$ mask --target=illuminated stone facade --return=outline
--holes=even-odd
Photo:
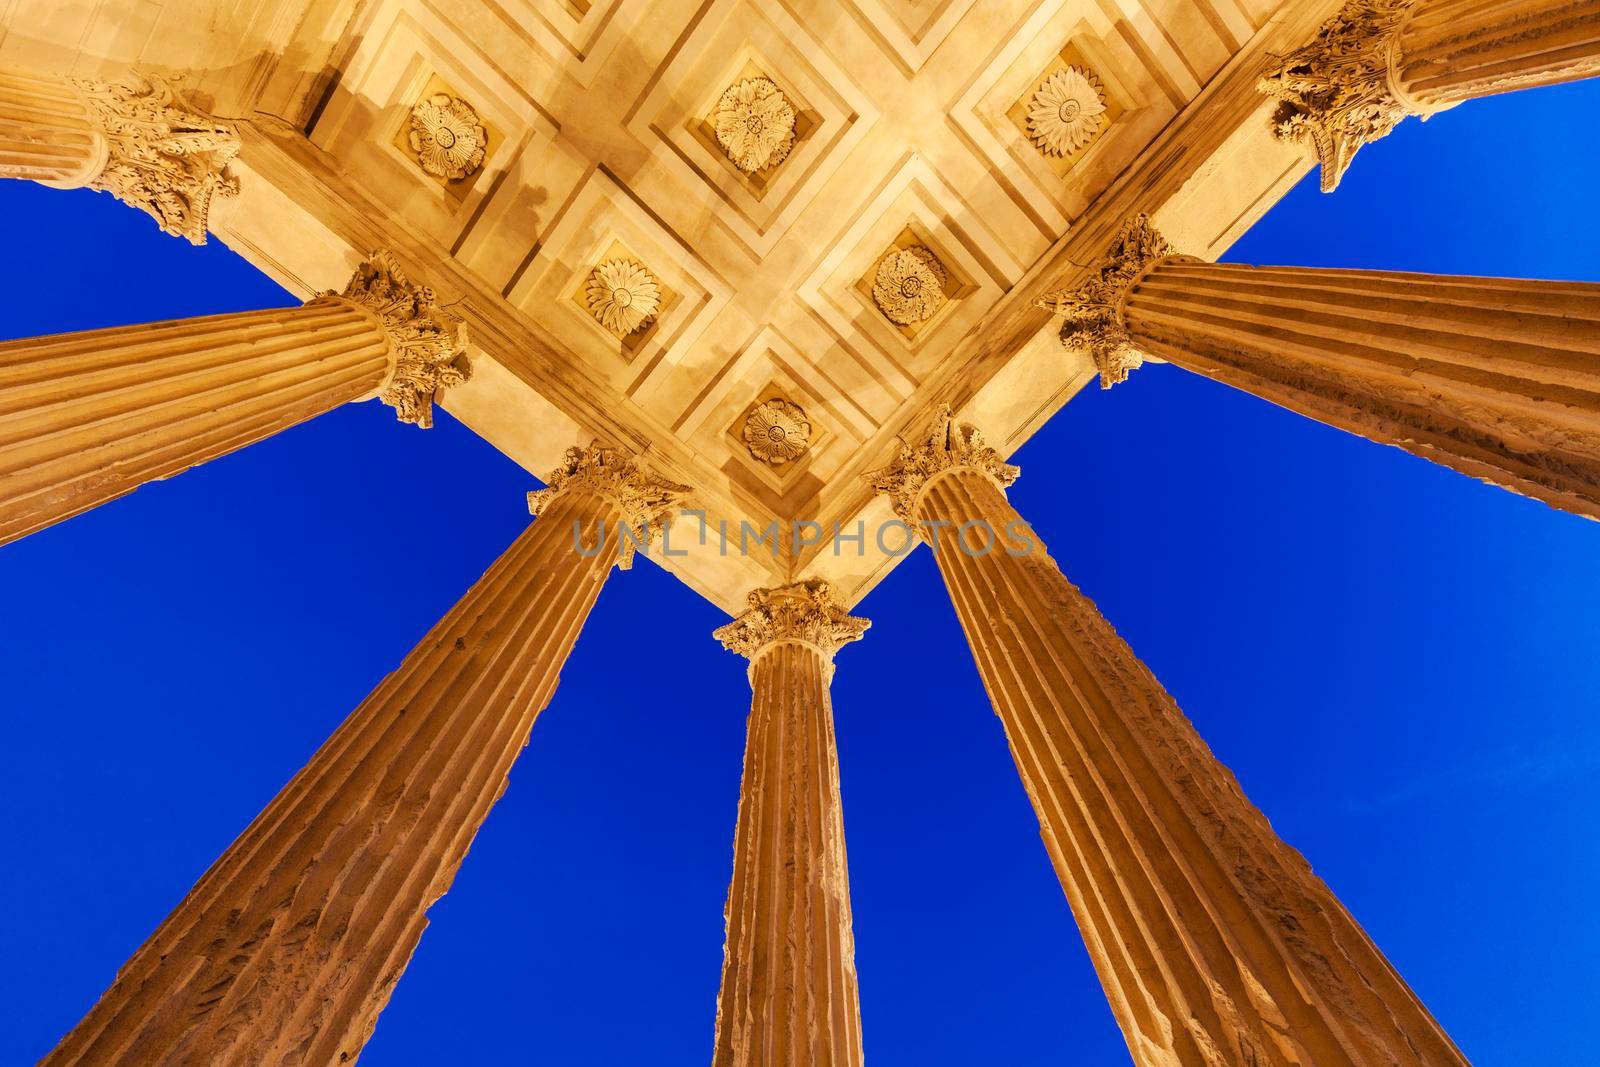
[[[516,31],[485,36],[475,0],[419,7],[404,0],[263,0],[259,3],[17,0],[0,25],[0,176],[110,192],[179,238],[221,240],[306,302],[300,307],[0,343],[0,542],[17,538],[343,404],[375,397],[421,427],[440,405],[548,485],[529,498],[536,520],[207,873],[45,1062],[90,1064],[333,1063],[354,1061],[533,724],[607,576],[644,553],[734,618],[717,637],[748,660],[753,693],[717,1024],[717,1064],[859,1064],[861,1033],[829,688],[834,650],[866,629],[849,611],[904,555],[888,524],[929,540],[1044,832],[1045,843],[1136,1063],[1146,1066],[1464,1063],[1440,1027],[1302,858],[1278,839],[1147,669],[1065,577],[1005,497],[1012,453],[1089,381],[1116,386],[1148,360],[1168,360],[1319,420],[1600,519],[1600,286],[1214,264],[1216,258],[1318,161],[1331,189],[1359,148],[1407,116],[1596,72],[1600,0],[1153,0],[1135,18],[1114,5],[849,0],[833,5],[524,0],[495,6]],[[748,551],[717,537],[667,536],[686,507],[710,528],[763,531]],[[751,921],[753,907],[807,916],[803,931],[776,932]],[[381,781],[362,770],[376,752],[394,772]]]

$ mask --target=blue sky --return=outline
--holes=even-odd
[[[1284,837],[1301,849],[1477,1064],[1585,1063],[1600,1000],[1600,834],[1600,527],[1319,425],[1171,367],[1150,366],[1113,391],[1082,393],[1015,457],[1024,474],[1011,496],[1060,561],[1156,672]],[[529,476],[447,416],[422,433],[371,403],[346,408],[0,550],[1,810],[0,1064],[32,1062],[77,1020],[195,878],[523,527]],[[709,1059],[748,690],[741,662],[709,638],[720,613],[648,564],[609,582],[547,710],[363,1055],[363,1065],[702,1065]],[[1128,1063],[934,566],[920,549],[859,607],[874,629],[841,653],[834,687],[867,1056],[877,1067]],[[1598,81],[1474,102],[1366,148],[1334,196],[1305,181],[1229,254],[1236,261],[1600,280]],[[21,252],[0,262],[4,336],[18,337],[293,303],[218,243],[194,250],[107,197],[0,181],[0,204]]]

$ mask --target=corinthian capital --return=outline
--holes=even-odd
[[[1014,482],[1020,473],[1019,468],[1004,461],[997,451],[989,446],[975,426],[957,422],[947,405],[938,410],[927,434],[917,444],[899,439],[896,458],[889,464],[864,476],[876,492],[887,495],[897,515],[912,526],[918,524],[917,505],[924,487],[937,475],[958,468],[973,469],[992,479],[1003,488]]]
[[[469,380],[472,370],[464,350],[467,342],[465,323],[438,306],[432,288],[411,283],[388,252],[379,250],[360,265],[342,293],[326,292],[318,299],[335,299],[357,304],[379,318],[390,349],[391,367],[389,376],[380,390],[380,399],[395,410],[400,421],[431,428],[433,403],[443,390]]]
[[[749,609],[729,623],[714,631],[713,635],[727,649],[754,661],[764,649],[778,642],[796,642],[812,646],[829,660],[840,646],[860,639],[871,624],[869,620],[853,616],[835,599],[827,582],[819,579],[810,579],[798,583],[751,592],[748,598]]]
[[[1322,25],[1311,43],[1286,55],[1270,57],[1270,66],[1258,83],[1261,92],[1280,102],[1273,119],[1275,133],[1280,139],[1311,142],[1321,166],[1321,190],[1331,192],[1338,184],[1360,146],[1387,135],[1407,114],[1428,112],[1399,89],[1397,74],[1399,30],[1417,0],[1350,0],[1339,13]]]
[[[1077,288],[1050,293],[1036,301],[1040,308],[1065,317],[1059,336],[1066,347],[1086,350],[1095,363],[1103,390],[1126,380],[1129,373],[1143,364],[1144,354],[1132,343],[1123,318],[1123,305],[1133,284],[1152,266],[1178,253],[1151,224],[1148,216],[1140,213],[1125,223],[1107,256],[1096,265],[1090,279]]]
[[[631,569],[637,544],[650,545],[657,529],[662,527],[683,504],[691,488],[654,476],[624,452],[592,443],[585,448],[567,448],[561,465],[546,479],[547,488],[528,493],[529,512],[537,517],[560,495],[570,492],[590,493],[611,500],[619,510],[630,535],[616,531],[619,543],[618,568]]]
[[[195,244],[205,244],[209,206],[213,196],[232,196],[238,192],[237,179],[227,168],[242,144],[236,126],[188,106],[176,92],[179,80],[141,72],[125,83],[79,78],[70,79],[104,144],[105,163],[86,186],[111,194],[152,216],[166,233],[183,237]]]

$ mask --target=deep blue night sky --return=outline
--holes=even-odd
[[[1082,393],[1015,457],[1025,473],[1011,495],[1062,564],[1151,666],[1286,839],[1301,849],[1477,1064],[1590,1063],[1600,986],[1600,835],[1600,527],[1308,421],[1169,366],[1150,366],[1113,391]],[[0,708],[7,734],[0,751],[0,1064],[32,1062],[83,1014],[123,961],[337,724],[523,528],[529,476],[447,416],[424,434],[374,403],[352,406],[0,550]],[[701,1065],[709,1060],[748,691],[741,662],[709,638],[720,613],[652,565],[610,581],[546,712],[362,1057],[363,1065]],[[841,652],[834,686],[867,1056],[874,1065],[1126,1065],[1128,1058],[1045,855],[1033,817],[930,557],[919,550],[857,609],[875,622],[866,640]],[[1600,210],[1594,197],[1600,81],[1471,103],[1365,149],[1335,196],[1305,181],[1229,255],[1237,261],[1600,280]],[[17,337],[292,303],[220,244],[194,250],[106,196],[0,181],[16,254],[0,262],[4,336]]]

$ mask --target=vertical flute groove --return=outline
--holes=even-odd
[[[726,647],[750,657],[752,694],[735,838],[733,873],[725,912],[727,940],[717,1014],[714,1059],[715,1067],[860,1067],[861,1057],[859,998],[855,971],[836,745],[829,688],[833,648],[860,635],[867,621],[848,617],[830,598],[825,583],[810,582],[751,594],[752,610],[716,632]]]
[[[1476,0],[1425,0],[1399,30],[1397,80],[1408,95],[1431,106],[1442,107],[1476,97],[1591,77],[1600,71],[1600,0],[1545,0],[1487,7]]]
[[[0,489],[0,543],[8,542],[126,494],[147,481],[164,478],[265,438],[333,408],[371,394],[383,383],[390,367],[390,346],[383,330],[368,313],[349,303],[330,301],[294,309],[257,311],[195,320],[0,343]]]
[[[1298,268],[1262,268],[1166,260],[1131,285],[1121,314],[1131,346],[1313,418],[1579,514],[1600,519],[1600,284],[1453,278]]]
[[[610,551],[582,559],[573,548],[574,525],[615,524],[621,512],[606,498],[574,491],[554,498],[538,519],[374,691],[217,862],[122,970],[108,993],[45,1060],[46,1064],[329,1064],[354,1061],[426,925],[426,910],[445,891],[558,680],[560,668],[615,559]]]
[[[896,461],[867,477],[907,521],[917,521],[925,532],[1038,819],[1043,839],[1135,1062],[1145,1067],[1216,1067],[1221,1063],[1271,1067],[1465,1064],[1459,1052],[1326,886],[1254,808],[1151,674],[1061,572],[1000,490],[1017,475],[973,428],[958,423],[945,411],[922,444],[902,442]],[[992,535],[962,543],[951,533],[966,526],[986,527]]]

